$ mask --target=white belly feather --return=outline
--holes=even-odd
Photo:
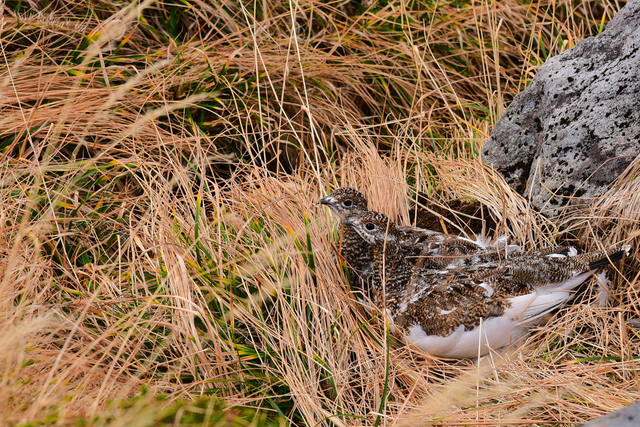
[[[406,339],[421,349],[433,355],[450,358],[472,358],[488,353],[489,349],[499,349],[512,343],[527,333],[527,328],[512,319],[504,316],[487,319],[482,325],[466,332],[463,325],[447,337],[429,336],[417,325],[410,328]]]
[[[421,349],[433,355],[450,358],[472,358],[486,354],[492,349],[497,350],[512,344],[527,333],[529,327],[533,325],[551,311],[562,306],[573,295],[569,292],[560,290],[538,291],[530,294],[510,298],[511,307],[507,309],[502,316],[492,317],[482,322],[480,326],[467,331],[462,325],[448,336],[444,337],[433,335],[427,335],[418,324],[408,328],[406,339]]]

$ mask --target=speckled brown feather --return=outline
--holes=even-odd
[[[408,257],[410,262],[417,265],[421,268],[445,268],[453,266],[460,267],[499,258],[504,255],[504,251],[493,248],[485,249],[470,240],[429,230],[408,226],[396,226],[398,240],[404,256]],[[363,239],[348,225],[343,225],[341,229],[340,246],[340,254],[347,264],[352,282],[356,288],[363,288],[368,286],[366,282],[373,273],[373,245]],[[321,203],[328,206],[342,221],[359,216],[368,212],[368,201],[363,194],[351,188],[344,187],[337,189],[331,194],[321,199]],[[347,201],[351,202],[349,206],[345,206]]]
[[[446,337],[463,325],[465,330],[475,329],[481,322],[497,316],[502,316],[511,305],[510,299],[565,282],[585,272],[608,263],[607,258],[619,259],[621,253],[617,248],[578,256],[562,257],[555,252],[537,251],[521,254],[509,259],[496,259],[458,269],[436,270],[411,264],[406,258],[400,243],[398,229],[385,215],[373,212],[367,212],[359,217],[350,219],[349,223],[362,237],[373,245],[374,264],[378,268],[372,279],[374,302],[388,309],[395,326],[406,329],[418,324],[427,335]]]
[[[354,289],[368,295],[370,290],[370,277],[373,272],[373,247],[368,243],[350,226],[341,224],[339,240],[339,247],[340,255],[346,264],[351,282]],[[366,199],[362,193],[350,188],[339,188],[331,194],[321,199],[320,203],[327,206],[342,220],[368,212]],[[346,204],[350,201],[349,205]]]
[[[373,245],[367,242],[350,226],[343,223],[340,230],[339,245],[340,255],[346,263],[351,281],[355,289],[364,291],[369,296],[370,278],[374,272],[373,251]],[[321,199],[320,203],[329,207],[342,221],[346,219],[356,217],[368,212],[368,202],[363,194],[351,188],[345,187],[337,189],[331,194]],[[406,226],[408,227],[399,227],[404,242],[403,247],[408,256],[416,257],[423,249],[422,243],[431,239],[438,239],[442,234],[438,233]],[[350,204],[346,205],[349,200]]]

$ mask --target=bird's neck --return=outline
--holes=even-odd
[[[374,253],[374,263],[377,267],[377,276],[373,286],[384,287],[388,294],[392,287],[400,286],[408,282],[411,276],[411,266],[397,240],[387,240],[375,246]]]

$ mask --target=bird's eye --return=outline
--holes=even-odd
[[[346,207],[351,207],[353,205],[353,201],[350,199],[348,199],[344,201],[343,204]]]
[[[373,231],[375,228],[375,224],[368,222],[365,226],[366,230],[371,231]]]

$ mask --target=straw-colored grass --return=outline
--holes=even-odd
[[[484,202],[502,234],[529,249],[570,239],[586,250],[622,243],[639,244],[639,160],[599,199],[575,206],[562,217],[547,220],[478,160],[479,149],[510,99],[528,83],[544,60],[599,30],[622,5],[616,2],[515,2],[373,2],[368,8],[354,3],[316,1],[91,3],[74,0],[66,3],[5,2],[1,28],[0,119],[2,232],[0,236],[0,424],[30,422],[43,424],[148,425],[191,422],[212,425],[487,425],[570,424],[585,421],[637,400],[639,294],[637,251],[615,272],[608,307],[595,307],[591,290],[536,331],[520,346],[475,362],[436,359],[392,337],[375,310],[366,309],[349,290],[348,280],[335,255],[336,223],[318,200],[340,184],[357,187],[370,198],[372,207],[407,225],[412,204],[424,193],[443,206],[456,197]]]

